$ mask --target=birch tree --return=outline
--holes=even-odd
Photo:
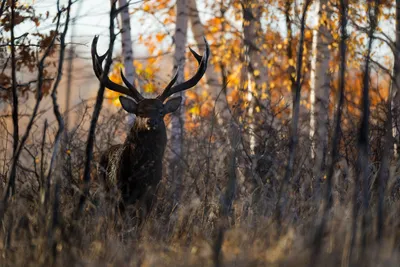
[[[176,203],[179,200],[180,194],[180,188],[182,176],[181,171],[180,163],[183,152],[182,148],[184,119],[184,104],[185,102],[184,93],[180,92],[179,94],[182,98],[181,106],[179,110],[171,114],[171,146],[172,152],[170,155],[169,175],[175,183],[175,192],[174,199]],[[174,36],[175,48],[173,60],[174,60],[174,64],[173,73],[178,72],[176,83],[177,84],[184,82],[185,51],[187,40],[188,16],[188,2],[184,0],[177,0],[176,7],[177,8],[176,13],[177,14],[176,21],[176,26]]]
[[[223,122],[221,115],[225,109],[224,104],[218,96],[221,89],[218,87],[220,86],[218,73],[210,60],[208,67],[206,71],[205,76],[207,83],[207,88],[210,94],[214,100],[215,99],[216,110],[215,114],[217,122],[221,126]],[[200,45],[204,42],[203,38],[206,34],[205,28],[203,24],[200,19],[199,13],[196,0],[189,0],[189,19],[194,38],[198,46],[200,53],[204,53],[204,47]],[[227,85],[222,84],[222,88]]]
[[[268,72],[266,65],[266,56],[262,49],[265,42],[261,25],[261,19],[263,10],[263,6],[262,2],[256,3],[254,1],[246,0],[242,2],[243,22],[244,48],[244,69],[247,73],[247,82],[244,83],[247,91],[247,101],[251,103],[248,111],[248,115],[253,121],[250,126],[252,132],[256,131],[254,121],[254,113],[255,103],[252,95],[256,92],[260,93],[267,90]],[[251,132],[250,137],[250,149],[253,154],[256,144],[255,135]],[[241,77],[244,77],[243,72]]]
[[[321,251],[321,243],[323,238],[323,234],[327,225],[329,216],[328,215],[333,206],[333,198],[332,194],[333,186],[333,178],[335,170],[335,163],[339,156],[339,145],[341,137],[341,133],[342,109],[344,104],[345,92],[345,78],[347,66],[346,58],[348,53],[346,41],[348,37],[347,29],[348,11],[348,5],[347,1],[341,0],[339,2],[340,37],[339,46],[339,55],[340,61],[338,86],[338,90],[336,100],[336,107],[332,141],[330,163],[327,169],[326,188],[324,196],[324,206],[322,216],[314,237],[312,257],[312,261],[316,262]]]
[[[199,45],[204,43],[203,38],[206,35],[205,28],[200,19],[199,12],[197,6],[196,0],[188,0],[189,13],[189,17],[192,33],[193,31],[194,38],[199,47],[200,54],[204,52],[204,47]],[[217,88],[219,84],[219,78],[213,64],[209,63],[205,75],[207,80],[207,84],[210,88],[211,94],[215,96],[218,92]]]
[[[331,16],[331,11],[329,5],[329,0],[320,0],[316,2],[316,16],[318,25],[313,29],[313,34],[311,70],[311,81],[310,85],[311,89],[310,100],[311,104],[310,117],[310,137],[312,141],[311,154],[315,161],[314,177],[319,177],[325,168],[325,164],[327,151],[329,118],[328,109],[329,105],[330,83],[330,75],[329,71],[330,53],[329,46],[331,39],[331,35],[328,26]]]
[[[74,60],[75,46],[71,45],[68,50],[68,54],[67,59],[68,60],[67,67],[67,79],[65,99],[65,104],[64,108],[65,112],[64,119],[64,139],[61,145],[62,146],[61,151],[66,151],[66,147],[68,143],[69,124],[70,118],[69,112],[71,107],[71,97],[73,77],[74,64]],[[75,40],[76,27],[76,23],[80,15],[82,8],[83,1],[79,1],[76,9],[74,17],[71,22],[71,26],[70,43],[74,44]]]
[[[121,40],[122,44],[122,52],[125,71],[125,76],[131,84],[136,84],[136,77],[135,73],[136,73],[133,63],[134,56],[132,47],[133,45],[131,35],[131,31],[129,11],[128,5],[126,0],[119,0],[118,5],[119,3],[119,8],[122,8],[120,14],[120,21],[121,19],[120,27],[122,32],[122,36]],[[128,126],[132,125],[135,115],[133,114],[128,114]],[[141,88],[135,87],[139,90]]]

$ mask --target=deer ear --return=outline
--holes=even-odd
[[[119,96],[119,99],[124,110],[130,113],[132,113],[136,114],[137,108],[137,103],[135,103],[135,101],[129,98],[123,96]]]
[[[182,99],[181,95],[180,97],[179,95],[178,97],[172,98],[167,101],[164,106],[164,110],[165,114],[173,112],[177,110],[180,106]]]

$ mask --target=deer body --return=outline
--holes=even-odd
[[[142,199],[146,202],[150,201],[156,187],[162,177],[162,161],[167,141],[166,129],[164,123],[156,130],[148,129],[143,119],[138,117],[135,121],[124,144],[112,146],[103,156],[100,163],[101,169],[105,172],[103,178],[108,192],[115,187],[120,190],[121,201],[125,205],[133,204],[138,200]],[[146,209],[150,208],[151,203],[146,203]]]
[[[92,43],[92,54],[93,68],[97,78],[109,89],[126,95],[130,97],[120,96],[119,98],[123,109],[128,112],[136,115],[135,121],[124,143],[110,148],[102,157],[100,164],[101,175],[104,180],[106,189],[109,191],[116,188],[124,206],[138,202],[146,206],[141,206],[147,212],[150,208],[155,190],[162,177],[162,162],[167,140],[166,129],[164,121],[164,116],[169,113],[176,111],[180,106],[182,99],[180,96],[168,99],[172,94],[186,90],[196,85],[202,77],[206,71],[209,54],[209,47],[206,41],[206,48],[203,56],[199,55],[191,49],[190,50],[199,64],[198,70],[192,78],[180,84],[174,85],[177,78],[178,71],[160,95],[155,98],[144,98],[130,82],[126,80],[121,70],[121,78],[127,87],[114,83],[103,73],[102,64],[106,54],[102,56],[98,55],[96,49],[98,37],[96,36]]]

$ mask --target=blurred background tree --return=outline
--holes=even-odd
[[[397,174],[400,136],[400,1],[308,0],[251,1],[245,0],[117,0],[115,21],[116,39],[109,76],[112,81],[122,84],[120,70],[146,96],[154,96],[160,92],[178,68],[178,83],[190,77],[197,67],[197,62],[191,56],[188,46],[203,54],[205,37],[210,45],[212,54],[205,77],[194,89],[182,93],[184,100],[179,111],[167,117],[169,143],[165,165],[166,189],[173,198],[172,209],[194,194],[203,201],[203,219],[214,213],[213,202],[224,203],[225,213],[232,215],[235,198],[259,216],[277,214],[283,219],[291,214],[290,207],[296,206],[299,215],[306,200],[313,199],[313,212],[318,211],[320,198],[331,202],[333,172],[338,178],[338,191],[350,192],[349,188],[363,184],[362,196],[352,191],[355,210],[359,199],[363,200],[365,220],[370,200],[374,199],[373,187],[378,185],[380,197],[395,195],[396,188],[386,195],[388,183]],[[94,35],[100,35],[99,52],[104,53],[109,46],[110,0],[41,0],[1,0],[0,5],[0,178],[0,191],[6,198],[30,184],[29,176],[38,183],[39,201],[50,199],[50,174],[59,166],[61,181],[72,184],[69,192],[81,192],[85,143],[99,86],[92,69],[90,43]],[[112,144],[123,142],[134,117],[121,111],[118,93],[106,89],[103,103],[97,101],[100,114],[95,129],[93,160],[87,161],[91,170],[87,175],[95,181],[99,154]],[[56,150],[59,130],[64,136],[60,151]],[[369,226],[364,223],[363,238]],[[328,203],[325,212],[333,207]],[[344,17],[347,24],[342,28]]]

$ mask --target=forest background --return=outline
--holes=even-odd
[[[0,253],[5,266],[68,265],[219,266],[312,265],[375,266],[397,264],[400,244],[399,194],[400,96],[400,1],[312,0],[261,1],[241,0],[209,0],[93,1],[85,0],[33,1],[1,0],[0,5],[0,194]],[[169,140],[164,162],[164,176],[157,195],[158,203],[142,229],[113,213],[97,175],[99,156],[113,144],[122,143],[134,118],[120,108],[119,95],[100,85],[92,70],[90,45],[94,35],[100,35],[98,49],[103,54],[109,47],[112,58],[109,75],[112,81],[122,84],[120,68],[147,98],[159,94],[178,68],[178,83],[192,76],[198,66],[188,48],[204,53],[204,37],[210,45],[211,55],[205,76],[196,87],[183,93],[184,101],[179,111],[166,118]]]

